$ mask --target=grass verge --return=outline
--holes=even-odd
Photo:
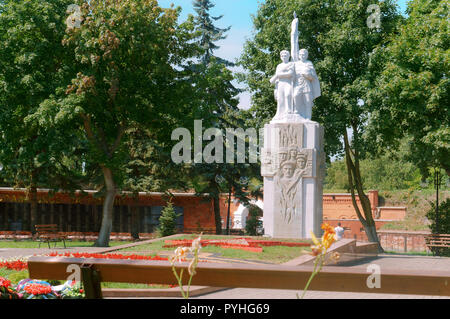
[[[309,247],[295,247],[277,246],[263,247],[263,253],[251,252],[238,249],[225,248],[214,246],[207,246],[202,248],[201,253],[207,253],[214,254],[215,257],[220,257],[233,259],[261,261],[276,264],[281,264],[311,251]],[[125,252],[130,252],[137,253],[142,252],[151,255],[157,254],[161,255],[170,254],[174,251],[174,248],[164,248],[165,242],[166,241],[162,240],[149,244],[145,244],[117,251],[117,253]],[[229,236],[207,235],[203,235],[201,239],[220,240],[242,238],[245,236]],[[309,241],[288,239],[275,239],[263,237],[251,237],[258,240],[269,240],[291,242],[305,242],[310,243]],[[195,239],[198,235],[180,235],[179,237],[171,239]]]
[[[0,240],[0,248],[39,248],[39,242],[28,240],[19,241],[5,240]],[[66,241],[66,247],[93,247],[94,242],[78,241]],[[111,247],[128,244],[133,242],[127,241],[114,241],[109,243]],[[62,242],[58,242],[55,247],[54,243],[50,243],[50,249],[60,248],[64,248],[64,244]],[[48,248],[47,243],[41,243],[40,248]]]

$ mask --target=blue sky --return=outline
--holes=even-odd
[[[216,23],[217,26],[223,28],[231,26],[231,28],[226,39],[218,43],[220,47],[215,54],[220,57],[233,61],[239,57],[242,51],[246,39],[251,38],[253,28],[252,19],[252,15],[256,14],[259,3],[264,2],[263,0],[213,0],[215,7],[211,9],[211,15],[216,16],[223,15],[223,18]],[[188,14],[194,14],[192,0],[159,0],[160,7],[169,7],[173,3],[175,7],[179,6],[183,9],[179,20],[184,21]],[[240,97],[241,100],[240,107],[247,108],[250,106],[250,97],[248,93],[243,93]],[[397,0],[402,12],[406,10],[406,4],[408,0]],[[378,2],[374,0],[374,3]]]

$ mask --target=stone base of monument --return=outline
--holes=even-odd
[[[275,238],[311,238],[310,231],[314,232],[317,236],[321,236],[323,183],[325,168],[325,155],[323,150],[324,140],[324,129],[317,122],[307,121],[279,122],[275,121],[265,126],[264,137],[264,147],[262,151],[262,175],[264,179],[264,229],[265,235]]]

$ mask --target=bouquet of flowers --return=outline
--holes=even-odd
[[[12,287],[11,289],[11,282],[8,280],[2,277],[0,277],[0,299],[17,299],[21,298],[21,295],[16,292]]]
[[[23,298],[30,299],[59,299],[60,297],[53,289],[51,285],[47,282],[38,280],[24,279],[18,283],[16,290],[20,292],[23,296]]]
[[[67,280],[63,285],[54,287],[52,288],[56,291],[58,291],[62,299],[84,299],[85,297],[84,289],[82,288],[81,283],[74,280]]]

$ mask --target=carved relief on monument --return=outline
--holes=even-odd
[[[303,149],[291,147],[286,150],[283,150],[283,154],[287,154],[280,157],[284,159],[280,162],[275,174],[274,181],[277,186],[277,192],[276,197],[278,201],[281,216],[286,224],[290,224],[297,215],[301,214],[301,207],[299,203],[301,203],[297,197],[301,197],[302,181],[302,177],[312,177],[312,160],[313,150]]]
[[[261,174],[265,177],[273,177],[281,174],[284,164],[288,163],[293,169],[296,175],[303,177],[314,177],[313,170],[313,149],[303,149],[296,147],[289,147],[276,150],[264,149],[262,151]]]
[[[280,125],[275,128],[278,130],[278,135],[279,147],[282,148],[292,147],[295,146],[295,147],[303,145],[303,125]]]
[[[273,177],[276,185],[276,200],[279,211],[282,218],[286,224],[290,224],[298,214],[301,214],[301,201],[297,198],[301,196],[301,190],[302,178],[307,177],[313,177],[313,154],[314,150],[310,149],[302,149],[298,147],[289,147],[276,150],[263,149],[262,166],[262,176],[267,177]]]

